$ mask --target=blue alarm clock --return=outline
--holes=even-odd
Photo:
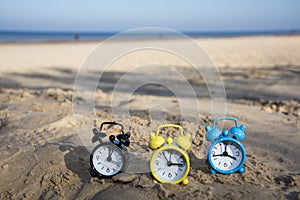
[[[238,126],[238,120],[235,118],[216,118],[213,122],[213,127],[207,126],[205,127],[206,131],[206,139],[212,143],[209,149],[208,154],[208,160],[211,167],[210,172],[213,174],[219,173],[224,174],[229,174],[237,172],[241,173],[245,172],[243,166],[245,162],[246,158],[246,153],[244,148],[242,144],[237,140],[243,140],[245,137],[244,131],[246,127],[245,125]],[[217,121],[221,121],[222,120],[230,120],[235,122],[235,126],[227,130],[220,131],[216,126]]]

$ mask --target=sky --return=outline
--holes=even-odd
[[[122,31],[135,28],[144,27],[160,27],[174,29],[180,31],[235,31],[268,30],[293,30],[300,29],[300,0],[210,0],[192,0],[188,1],[178,0],[151,0],[147,1],[137,0],[108,0],[104,1],[96,0],[35,0],[0,0],[0,30],[43,31]]]

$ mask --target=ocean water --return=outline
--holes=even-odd
[[[0,31],[0,43],[13,42],[50,42],[77,41],[88,41],[103,40],[113,36],[120,32],[49,32],[27,31]],[[273,35],[291,35],[300,34],[300,30],[278,30],[274,31],[228,31],[224,32],[220,31],[186,32],[181,32],[188,36],[193,38],[202,37],[206,38],[210,37],[214,38],[219,37],[233,37],[250,36]],[[155,38],[171,38],[178,37],[178,35],[173,35],[168,33],[158,32],[154,32],[148,33],[143,32],[139,33],[127,35],[121,38],[135,39],[138,38],[140,39],[147,38],[157,39]]]

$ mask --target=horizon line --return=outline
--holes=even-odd
[[[290,28],[292,29],[282,28],[283,29],[277,28],[279,29],[253,29],[249,30],[245,29],[241,29],[223,30],[175,30],[174,28],[175,31],[183,33],[241,33],[246,32],[244,33],[259,32],[300,32],[300,28]],[[125,31],[127,30],[125,30],[121,31],[113,30],[89,30],[91,31],[85,30],[78,30],[74,31],[70,30],[24,30],[18,29],[20,30],[4,29],[0,30],[1,33],[79,33],[77,34],[84,33],[120,33]],[[126,29],[128,30],[132,30],[130,29]]]

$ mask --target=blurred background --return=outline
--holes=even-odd
[[[176,30],[193,37],[220,37],[237,36],[260,35],[277,35],[298,34],[300,30],[300,2],[293,0],[240,1],[236,0],[227,1],[217,0],[203,2],[194,0],[186,2],[175,0],[176,1],[169,0],[163,1],[155,0],[148,2],[143,2],[136,0],[128,2],[115,0],[102,2],[94,0],[87,1],[71,0],[40,1],[30,0],[20,1],[14,0],[10,1],[6,0],[0,0],[0,42],[27,41],[50,41],[73,40],[92,40],[103,39],[125,30],[143,27],[162,27]],[[159,35],[151,35],[155,38]]]

